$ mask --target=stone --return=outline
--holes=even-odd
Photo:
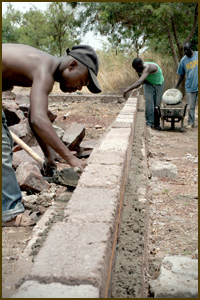
[[[3,100],[2,103],[2,108],[5,114],[7,121],[7,125],[10,126],[11,126],[20,122],[24,117],[23,111],[19,110],[19,106],[13,101],[7,100]]]
[[[53,127],[57,134],[60,139],[62,139],[62,138],[64,134],[64,130],[57,126],[53,125]]]
[[[37,163],[25,150],[21,150],[13,153],[13,157],[12,164],[14,169],[16,169],[20,164],[24,162],[34,163],[38,164]],[[44,158],[44,155],[40,147],[41,146],[33,146],[35,147],[31,147],[33,151],[37,154],[42,158]],[[39,163],[38,166],[39,168]]]
[[[27,191],[40,192],[45,189],[48,189],[50,186],[47,181],[44,180],[40,171],[39,167],[37,167],[37,165],[33,163],[23,162],[18,167],[16,171],[16,175],[20,188]]]
[[[97,145],[97,141],[95,140],[84,140],[86,141],[82,141],[80,144],[80,147],[83,147],[86,152],[86,150],[90,150],[95,149],[93,148]]]
[[[151,168],[152,176],[157,177],[163,177],[171,179],[176,179],[178,175],[178,173],[176,165],[170,163],[164,162],[156,162]]]
[[[77,150],[75,149],[79,146],[85,135],[85,129],[84,125],[73,122],[67,129],[64,134],[62,138],[62,140],[68,147],[70,151]]]
[[[25,119],[18,124],[12,125],[14,126],[9,126],[9,129],[15,133],[18,137],[30,147],[34,146],[38,146],[38,143],[29,125],[28,119]]]
[[[15,101],[18,105],[27,104],[25,105],[29,104],[30,106],[30,101],[29,97],[26,96],[21,94],[18,94],[15,99]]]
[[[52,124],[54,122],[57,117],[57,115],[51,111],[49,110],[47,110],[47,114]]]
[[[25,137],[27,135],[28,135],[29,132],[28,127],[26,122],[21,121],[20,123],[10,126],[9,127],[10,130],[14,133],[20,138]]]
[[[150,291],[154,294],[154,298],[198,298],[198,259],[193,259],[189,257],[183,256],[166,256],[162,261],[161,269],[160,270],[160,274],[156,280],[150,280]]]
[[[2,93],[2,100],[6,99],[9,100],[15,100],[16,96],[16,94],[8,90],[3,92]]]

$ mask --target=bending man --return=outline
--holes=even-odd
[[[154,126],[156,130],[161,130],[160,123],[160,119],[156,110],[155,107],[161,103],[162,96],[164,87],[164,79],[161,68],[155,63],[151,62],[143,62],[141,58],[135,58],[132,63],[132,66],[138,74],[139,78],[136,82],[125,90],[123,94],[124,97],[130,91],[139,87],[140,87],[142,83],[144,87],[145,109],[146,125],[150,127]]]
[[[74,92],[77,90],[81,90],[83,86],[87,86],[92,93],[100,93],[101,91],[97,78],[99,67],[98,57],[92,47],[84,45],[74,46],[71,50],[67,49],[67,55],[61,58],[57,58],[49,54],[29,46],[17,44],[2,44],[2,87],[3,91],[11,89],[15,86],[27,87],[31,87],[29,120],[30,126],[44,154],[46,164],[45,173],[48,174],[51,170],[56,168],[50,149],[54,149],[60,156],[64,158],[69,165],[73,167],[77,167],[83,170],[87,163],[75,157],[58,137],[47,115],[48,105],[48,96],[52,89],[55,81],[60,82],[60,89],[64,92]],[[5,226],[17,226],[32,225],[36,222],[32,217],[27,215],[23,218],[24,207],[21,202],[22,198],[20,189],[18,185],[14,171],[12,168],[12,139],[7,126],[5,115],[3,112],[2,119],[2,200],[2,220]],[[25,218],[27,222],[21,222]]]

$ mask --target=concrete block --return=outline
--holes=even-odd
[[[115,151],[110,152],[104,151],[105,152],[101,151],[101,152],[97,150],[98,151],[92,152],[88,160],[88,165],[91,164],[108,165],[115,165],[119,166],[123,165],[126,160],[126,154],[125,152]]]
[[[120,113],[125,114],[135,114],[136,110],[136,106],[134,105],[125,105],[123,109],[122,109]]]
[[[160,271],[159,277],[155,280],[151,280],[150,285],[151,290],[154,294],[154,298],[198,298],[198,260],[183,256],[168,256],[163,259]]]
[[[74,285],[76,286],[65,285],[58,283],[43,284],[36,281],[31,280],[23,283],[21,287],[19,289],[11,298],[20,298],[18,299],[25,298],[59,298],[99,298],[99,289],[91,285],[86,284],[82,285]]]
[[[111,188],[109,189],[121,187],[121,185],[123,177],[124,166],[109,165],[105,165],[89,164],[85,169],[79,180],[78,185],[78,187],[88,187],[109,188]]]
[[[100,152],[103,151],[122,151],[127,152],[127,149],[130,142],[131,136],[131,132],[132,134],[131,128],[111,128],[110,130],[100,144],[98,149]]]
[[[129,97],[126,103],[127,104],[133,104],[137,105],[138,103],[138,97]]]
[[[120,113],[115,120],[116,121],[122,121],[123,119],[123,122],[128,122],[132,121],[132,123],[134,119],[134,115],[132,114],[129,115]]]
[[[131,122],[121,121],[114,121],[111,126],[111,128],[132,128],[133,124],[133,122],[129,121]]]
[[[120,201],[120,192],[119,188],[111,189],[89,188],[81,187],[76,189],[73,194],[65,210],[64,215],[65,220],[73,220],[78,219],[84,222],[99,222],[103,223],[104,222],[110,224],[113,228],[116,221],[118,213]]]
[[[58,282],[62,284],[73,285],[77,285],[86,284],[93,285],[104,292],[107,278],[110,258],[112,250],[113,234],[111,227],[107,224],[94,222],[90,223],[85,223],[78,220],[64,222],[57,222],[52,228],[36,258],[33,266],[29,274],[29,280],[37,280],[44,283]]]

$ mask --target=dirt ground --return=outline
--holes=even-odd
[[[138,111],[136,127],[136,133],[133,142],[133,149],[128,182],[126,189],[126,195],[119,234],[115,268],[113,280],[112,298],[140,298],[153,297],[148,291],[148,283],[150,279],[155,279],[159,274],[160,265],[164,256],[171,255],[180,255],[193,256],[198,247],[198,112],[196,108],[196,126],[192,129],[186,129],[181,133],[181,122],[175,124],[175,129],[171,131],[171,123],[164,122],[164,131],[158,131],[147,127],[146,132],[147,168],[147,183],[143,175],[143,165],[144,161],[141,151],[144,138],[144,107],[140,102]],[[151,167],[158,162],[165,162],[176,165],[178,173],[177,179],[171,179],[155,177],[152,176]],[[147,189],[148,206],[138,201],[138,189],[145,189],[145,185]],[[144,262],[145,258],[143,254],[147,245],[148,262],[146,266]],[[187,126],[187,114],[183,124]],[[145,215],[145,210],[149,214]]]
[[[149,236],[148,245],[148,259],[149,263],[148,268],[145,272],[145,281],[157,276],[162,258],[166,255],[192,255],[197,248],[198,242],[198,139],[198,113],[196,110],[196,126],[192,129],[180,132],[180,123],[175,124],[175,130],[172,131],[169,123],[165,123],[165,131],[157,131],[148,128],[146,141],[148,169],[148,181],[149,222],[148,231]],[[141,241],[143,233],[138,224],[144,224],[145,215],[142,206],[137,208],[132,205],[131,200],[127,200],[126,211],[129,215],[124,214],[121,225],[126,234],[123,238],[123,243],[129,246],[124,247],[119,243],[117,247],[119,263],[122,266],[120,270],[121,274],[113,291],[113,298],[136,298],[140,292],[138,287],[140,283],[144,278],[140,278],[139,273],[141,269],[139,263],[131,266],[131,260],[134,255],[134,251],[140,254],[143,250]],[[97,100],[90,102],[89,101],[73,103],[51,103],[49,108],[59,115],[53,124],[62,128],[75,121],[86,125],[86,135],[84,140],[91,139],[97,140],[100,139],[109,126],[114,120],[124,104],[122,103],[103,103]],[[32,234],[32,228],[2,228],[2,274],[3,298],[8,298],[12,295],[18,278],[17,272],[19,256],[23,253]],[[151,171],[151,166],[158,161],[171,163],[176,165],[178,170],[178,176],[176,180],[171,180],[164,178],[157,178],[152,176]],[[130,173],[134,171],[140,175],[141,156],[137,154],[137,158],[134,165],[130,168]],[[131,232],[138,232],[138,241],[133,248],[132,244],[128,245],[132,238]],[[139,216],[137,215],[136,219],[132,218],[132,212],[137,210],[141,212]],[[127,191],[131,192],[130,181],[127,187]],[[144,111],[141,107],[140,115],[144,117]],[[133,155],[137,153],[137,149],[133,149]],[[144,133],[140,132],[139,135],[141,138]],[[136,270],[136,276],[132,277],[134,273]],[[188,122],[186,117],[185,124]],[[121,247],[121,253],[118,251]],[[62,117],[67,114],[66,118]],[[127,226],[129,227],[128,233]]]

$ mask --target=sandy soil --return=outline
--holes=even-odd
[[[130,167],[130,179],[127,185],[127,194],[121,223],[120,236],[117,247],[116,270],[116,280],[113,289],[113,298],[135,298],[142,293],[140,289],[141,283],[148,285],[149,278],[154,278],[159,270],[161,260],[166,254],[191,255],[197,248],[197,230],[198,178],[198,125],[191,130],[180,131],[180,123],[175,124],[175,130],[171,131],[169,123],[165,125],[165,131],[147,130],[146,142],[148,159],[148,179],[145,183],[142,171],[143,158],[141,154],[144,118],[144,110],[141,106],[138,116],[138,126],[133,153],[134,158]],[[84,139],[100,139],[124,105],[117,103],[104,103],[97,101],[91,102],[65,103],[58,103],[50,108],[59,115],[54,124],[63,128],[73,121],[79,122],[86,125],[86,135]],[[8,298],[12,294],[18,279],[18,260],[31,238],[32,228],[2,228],[3,245],[2,250],[2,266],[3,298]],[[178,169],[178,177],[175,181],[164,178],[155,178],[151,176],[151,166],[158,161],[170,162],[176,165]],[[149,215],[148,228],[149,240],[146,236],[145,225],[146,217],[143,204],[134,204],[138,189],[147,185],[148,189]],[[142,263],[141,258],[144,249],[143,236],[145,235],[148,249],[148,267],[145,271],[145,274],[141,274]],[[69,113],[68,117],[64,120],[63,115]],[[137,176],[137,180],[133,182],[131,178]]]

